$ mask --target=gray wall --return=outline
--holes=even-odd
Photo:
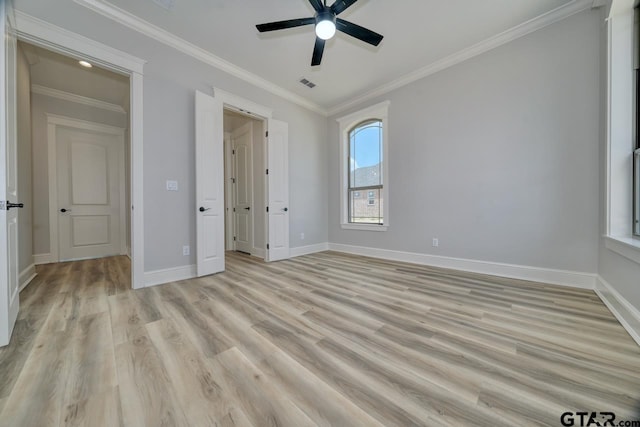
[[[196,263],[195,251],[188,257],[182,256],[182,244],[189,244],[195,249],[196,237],[195,219],[194,102],[195,89],[211,94],[211,87],[215,86],[273,109],[273,118],[289,122],[290,196],[290,245],[294,247],[327,241],[327,184],[326,151],[327,119],[212,67],[98,15],[70,0],[43,2],[39,0],[16,0],[16,8],[34,16],[146,60],[144,75],[144,187],[145,272]],[[170,178],[179,180],[180,192],[165,191],[165,180]],[[299,238],[300,232],[307,234],[303,243]]]
[[[110,111],[38,94],[32,94],[32,107],[33,165],[33,246],[34,254],[50,254],[49,217],[48,141],[47,142],[47,113],[115,126],[124,128],[128,127],[127,118],[125,114]]]
[[[31,106],[30,89],[31,85],[30,68],[22,48],[18,45],[17,56],[17,80],[16,84],[17,98],[17,138],[18,146],[17,150],[18,164],[18,201],[24,203],[24,208],[19,210],[18,215],[19,257],[19,272],[23,272],[28,267],[33,264],[32,221],[33,206],[32,185],[32,166],[31,155],[32,151],[31,130]]]
[[[339,157],[338,124],[333,116],[329,121],[329,242],[582,272],[596,272],[599,236],[599,43],[599,12],[586,11],[513,42],[387,94],[351,111],[356,110],[386,99],[391,101],[389,109],[389,153],[390,227],[388,232],[370,232],[343,230],[339,226]],[[439,237],[440,248],[431,248],[432,237]]]

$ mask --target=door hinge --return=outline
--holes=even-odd
[[[232,183],[235,184],[236,183],[236,179],[235,178],[231,178]]]
[[[236,208],[233,208],[233,212],[236,212]]]
[[[232,150],[232,155],[235,155],[235,149]]]
[[[266,210],[267,214],[269,212],[269,208],[267,205]]]
[[[267,137],[269,136],[269,132],[267,130],[265,133],[266,138]]]
[[[236,236],[235,237],[234,235],[233,240],[236,241]]]
[[[270,248],[269,244],[268,245],[268,242],[266,246],[268,251]]]
[[[269,169],[266,169],[266,175],[270,174],[269,173]]]

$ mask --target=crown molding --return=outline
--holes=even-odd
[[[114,21],[175,49],[192,57],[278,96],[322,115],[327,116],[327,110],[321,106],[306,99],[251,72],[235,65],[202,48],[195,45],[122,9],[115,6],[104,0],[74,0],[74,2]]]
[[[346,102],[327,109],[230,62],[177,36],[103,0],[72,0],[76,3],[143,34],[262,89],[325,116],[330,116],[340,113],[367,101],[404,86],[484,53],[590,8],[598,7],[601,0],[575,0],[469,47],[462,50],[353,98]]]
[[[89,106],[122,114],[126,114],[126,110],[122,106],[96,99],[82,96],[68,92],[43,86],[42,85],[32,84],[31,89],[32,93],[34,93],[59,99]]]
[[[328,112],[330,116],[340,113],[361,103],[372,99],[404,86],[467,60],[529,34],[585,10],[592,8],[594,0],[575,0],[567,4],[557,8],[487,39],[401,77],[334,107],[329,108]]]

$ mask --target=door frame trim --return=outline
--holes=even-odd
[[[119,193],[120,241],[119,254],[124,256],[127,252],[126,237],[126,181],[123,166],[127,167],[124,163],[125,135],[125,129],[118,127],[53,114],[45,113],[47,120],[48,173],[49,187],[49,223],[50,253],[52,262],[60,262],[59,245],[58,187],[57,152],[57,128],[64,127],[90,131],[119,137],[122,145],[122,152],[118,154],[119,182]]]
[[[263,131],[268,131],[269,127],[269,123],[272,119],[273,114],[273,110],[265,106],[256,103],[250,100],[235,95],[213,86],[212,88],[214,98],[218,99],[222,104],[222,117],[220,117],[220,123],[224,123],[224,111],[225,109],[237,112],[249,117],[263,122]],[[268,215],[265,215],[264,221],[265,237],[265,245],[264,252],[258,254],[266,260],[268,259],[268,251],[265,246],[268,242],[269,230]],[[266,135],[263,135],[263,146],[264,150],[263,169],[267,170],[268,166],[267,140]],[[268,176],[263,183],[265,199],[265,205],[268,200]],[[225,133],[224,129],[220,132],[222,136],[223,145]],[[227,230],[225,226],[225,242]],[[256,249],[252,246],[252,252]],[[253,238],[255,244],[255,235]]]
[[[146,61],[129,54],[26,14],[16,10],[16,28],[18,39],[77,59],[89,58],[95,64],[115,72],[128,76],[130,81],[130,109],[129,113],[131,188],[131,260],[131,284],[134,289],[145,287],[144,276],[144,220],[143,171],[143,71]]]

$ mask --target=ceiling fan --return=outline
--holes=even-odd
[[[337,30],[341,31],[351,36],[377,47],[382,40],[383,36],[370,30],[336,17],[358,0],[337,0],[329,7],[321,0],[309,0],[309,2],[316,11],[315,17],[294,19],[274,22],[256,25],[259,32],[266,32],[279,30],[314,24],[315,26],[316,38],[311,65],[314,66],[320,65],[322,58],[326,41],[333,37]]]

